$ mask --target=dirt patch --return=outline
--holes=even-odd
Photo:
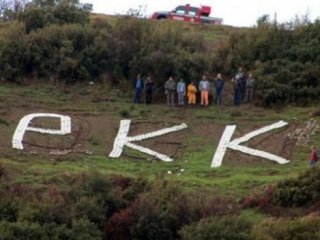
[[[72,121],[72,130],[71,134],[64,136],[57,136],[30,132],[26,132],[23,143],[26,151],[30,153],[58,156],[76,153],[87,154],[92,154],[102,156],[107,156],[111,151],[119,129],[120,119],[107,112],[91,113],[67,112],[61,113],[71,117]],[[186,118],[189,128],[173,133],[135,143],[176,159],[182,158],[186,151],[202,151],[209,146],[213,152],[219,142],[224,130],[226,126],[218,123],[211,119],[196,119],[187,115],[192,113],[187,109],[170,109],[169,113],[175,111],[177,117],[166,117],[159,116],[159,119],[145,120],[133,120],[130,127],[129,136],[144,134],[184,123]],[[292,152],[295,146],[296,140],[287,137],[300,126],[296,124],[290,124],[288,127],[264,134],[253,139],[246,145],[250,147],[272,153],[290,160]],[[12,153],[11,139],[20,119],[25,115],[36,112],[48,112],[48,110],[37,109],[37,111],[18,108],[10,111],[6,111],[2,118],[3,125],[0,122],[0,128],[3,136],[0,140],[0,146],[3,156]],[[254,164],[265,163],[266,160],[255,157],[235,151],[228,150],[222,164],[233,165]],[[52,118],[37,118],[32,121],[31,126],[41,128],[60,129],[60,123],[58,119]],[[239,123],[233,139],[272,123],[260,123],[248,126]],[[138,153],[125,151],[125,157],[131,159],[154,159],[149,156]]]
[[[185,129],[180,131],[153,138],[140,142],[136,142],[137,145],[143,146],[151,149],[160,153],[165,154],[173,158],[182,158],[186,149],[188,144],[186,140],[189,134],[188,129]],[[172,121],[168,122],[152,121],[140,121],[136,122],[132,122],[129,134],[129,136],[133,136],[141,134],[146,134],[155,131],[181,124],[183,122],[176,122]],[[127,157],[138,158],[142,158],[135,155],[130,154],[130,155],[126,154]],[[149,159],[149,160],[154,158],[146,156],[145,158]]]
[[[290,124],[289,126],[273,131],[263,134],[254,138],[244,145],[254,149],[265,151],[284,158],[290,160],[292,156],[293,148],[294,150],[296,140],[289,139],[288,134],[297,128],[297,124]],[[228,150],[228,154],[226,156],[224,160],[224,164],[230,165],[257,164],[266,163],[268,160],[256,157],[236,151]],[[240,137],[249,132],[258,129],[264,125],[253,128],[244,128],[238,127],[236,131],[235,138]]]

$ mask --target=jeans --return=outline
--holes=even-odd
[[[184,105],[184,101],[185,93],[184,92],[180,93],[178,91],[178,105],[183,106]]]
[[[135,91],[134,103],[141,103],[141,100],[142,88],[136,88]]]
[[[221,105],[222,103],[222,89],[216,89],[216,92],[214,102],[217,104]]]

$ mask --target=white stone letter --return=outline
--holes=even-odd
[[[23,117],[20,121],[17,127],[13,136],[12,143],[12,147],[18,149],[23,149],[23,145],[22,143],[25,132],[28,131],[36,132],[45,134],[62,135],[70,134],[71,132],[71,121],[70,117],[62,115],[49,113],[36,113],[34,114],[30,114]],[[61,127],[59,130],[52,129],[48,129],[29,127],[29,125],[32,120],[33,119],[38,117],[53,118],[58,118],[60,119]]]
[[[145,134],[139,135],[132,137],[127,137],[130,127],[131,120],[121,120],[119,129],[118,134],[114,142],[113,150],[112,151],[108,156],[112,158],[116,158],[120,157],[123,151],[124,146],[131,148],[149,155],[154,156],[158,158],[163,161],[170,162],[174,160],[163,154],[154,151],[150,149],[133,144],[132,142],[139,141],[143,141],[143,140],[155,137],[182,130],[188,127],[187,126],[187,125],[183,123],[183,124],[160,130],[152,132]]]
[[[262,128],[247,134],[240,138],[234,140],[230,142],[232,136],[236,128],[236,125],[227,126],[223,134],[219,144],[212,161],[211,166],[212,167],[216,168],[221,166],[223,158],[227,149],[228,148],[255,156],[265,158],[269,160],[274,161],[280,164],[284,164],[289,163],[289,161],[281,157],[263,151],[250,148],[245,146],[242,146],[239,144],[247,142],[253,138],[259,135],[270,131],[276,129],[281,128],[289,124],[283,121],[279,121],[279,122]]]

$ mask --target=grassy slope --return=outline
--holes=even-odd
[[[39,85],[26,87],[10,85],[1,85],[0,90],[0,130],[3,134],[6,144],[0,146],[0,165],[4,166],[9,172],[10,177],[13,182],[30,184],[40,188],[55,184],[62,187],[67,185],[66,176],[87,171],[99,171],[107,175],[113,173],[131,176],[141,176],[153,179],[164,178],[181,182],[187,190],[202,189],[209,189],[219,195],[229,195],[237,199],[255,190],[259,189],[266,184],[275,183],[280,180],[296,176],[307,168],[308,147],[298,147],[294,148],[290,164],[281,166],[265,160],[257,161],[252,161],[248,164],[242,164],[241,160],[246,157],[243,153],[240,160],[234,159],[236,156],[229,149],[224,161],[223,166],[218,169],[210,169],[210,163],[221,134],[226,124],[231,123],[236,123],[240,129],[252,129],[252,125],[257,126],[263,126],[279,120],[286,120],[291,123],[302,124],[309,118],[308,114],[313,108],[300,108],[290,107],[280,110],[266,110],[244,106],[237,108],[230,106],[218,107],[212,106],[207,109],[170,109],[161,103],[150,106],[131,104],[131,93],[124,95],[117,91],[109,91],[97,85],[87,85],[63,88]],[[135,121],[145,120],[152,121],[158,121],[161,115],[161,121],[168,122],[186,122],[190,128],[190,133],[185,140],[187,146],[185,154],[177,159],[172,163],[165,163],[158,161],[135,160],[125,157],[118,159],[111,159],[107,157],[112,146],[106,146],[96,132],[91,132],[86,140],[87,148],[92,151],[94,155],[76,154],[62,156],[53,161],[53,156],[46,154],[35,155],[10,149],[11,138],[20,118],[25,114],[45,111],[66,114],[76,114],[84,117],[88,115],[100,117],[100,120],[111,116],[116,124],[111,135],[115,137],[117,125],[122,118],[121,114],[129,111],[129,118]],[[233,31],[242,31],[231,27],[191,25],[175,22],[178,27],[182,27],[187,31],[201,35],[207,42],[209,49],[214,49],[219,44],[224,42]],[[220,125],[220,129],[214,141],[209,140],[192,132],[200,123],[209,125],[213,123]],[[241,214],[249,219],[260,220],[265,217],[251,210],[245,210]],[[9,112],[20,109],[20,114],[13,118],[8,118]],[[126,149],[125,154],[147,157],[130,150]],[[109,96],[107,101],[95,101],[103,96]],[[320,141],[320,136],[314,136],[312,142]],[[103,16],[94,16],[93,18],[105,20]],[[260,114],[256,114],[255,110],[259,110]],[[180,175],[181,169],[186,170]],[[168,171],[174,173],[169,176]]]
[[[0,164],[9,169],[14,176],[14,181],[39,185],[45,185],[51,182],[64,186],[64,176],[84,171],[97,170],[106,174],[117,173],[132,176],[145,176],[151,179],[161,178],[165,177],[182,182],[187,188],[192,189],[200,187],[215,189],[218,194],[226,194],[240,197],[256,188],[268,183],[273,183],[279,180],[298,175],[307,168],[306,160],[308,151],[308,147],[295,147],[290,164],[281,166],[268,161],[260,161],[243,164],[239,161],[231,164],[233,155],[227,155],[224,160],[224,165],[218,169],[210,169],[211,160],[218,142],[212,142],[194,133],[189,135],[185,141],[188,145],[185,154],[171,163],[166,163],[158,161],[134,160],[126,158],[116,159],[109,159],[107,155],[109,150],[112,146],[104,146],[95,134],[90,132],[86,142],[88,149],[93,150],[93,155],[75,154],[59,157],[56,161],[52,161],[52,156],[46,154],[32,155],[25,152],[9,150],[3,146],[0,146],[2,154]],[[192,131],[200,122],[204,124],[217,123],[221,126],[221,133],[227,123],[235,123],[243,129],[249,128],[253,124],[261,126],[280,120],[286,120],[292,123],[302,123],[307,119],[311,108],[298,108],[288,107],[282,111],[264,110],[264,114],[255,114],[250,106],[243,106],[239,109],[231,106],[218,107],[212,106],[207,109],[169,109],[161,103],[150,106],[140,105],[132,105],[129,98],[125,98],[112,95],[98,86],[75,87],[67,90],[55,90],[51,87],[20,87],[5,85],[0,88],[2,103],[2,113],[0,128],[1,133],[5,128],[8,133],[4,138],[10,144],[13,132],[20,118],[8,120],[6,116],[12,110],[21,106],[25,114],[44,111],[66,114],[75,112],[84,118],[87,114],[112,117],[119,124],[123,110],[129,111],[129,118],[135,121],[145,120],[157,121],[160,114],[164,122],[186,122]],[[95,102],[96,96],[109,96],[109,101]],[[141,156],[135,152],[126,148],[125,153],[132,155]],[[186,170],[180,175],[181,168]],[[316,141],[320,137],[316,137],[312,140]],[[184,120],[179,120],[182,114]],[[172,171],[171,175],[166,173]],[[111,138],[115,137],[114,132]],[[15,96],[20,96],[18,100]]]

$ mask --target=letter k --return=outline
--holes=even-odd
[[[233,125],[227,126],[222,136],[219,144],[212,161],[211,167],[216,168],[222,166],[222,161],[226,152],[227,148],[228,148],[255,156],[265,158],[269,160],[274,161],[280,164],[285,164],[290,162],[283,158],[270,153],[239,145],[242,143],[248,142],[251,139],[259,135],[270,131],[276,129],[281,128],[289,124],[283,121],[280,121],[276,123],[262,128],[247,134],[240,138],[230,141],[233,134],[237,126]]]
[[[183,124],[160,130],[152,132],[145,134],[129,137],[127,136],[129,131],[130,127],[131,120],[121,120],[119,129],[118,134],[114,142],[113,150],[112,151],[108,156],[112,158],[116,158],[120,157],[123,151],[124,146],[131,148],[149,155],[154,156],[161,160],[166,162],[170,162],[174,160],[173,159],[165,155],[144,147],[139,146],[131,142],[139,141],[143,141],[143,140],[159,136],[178,131],[182,130],[188,127],[187,126],[187,125],[183,123]]]

